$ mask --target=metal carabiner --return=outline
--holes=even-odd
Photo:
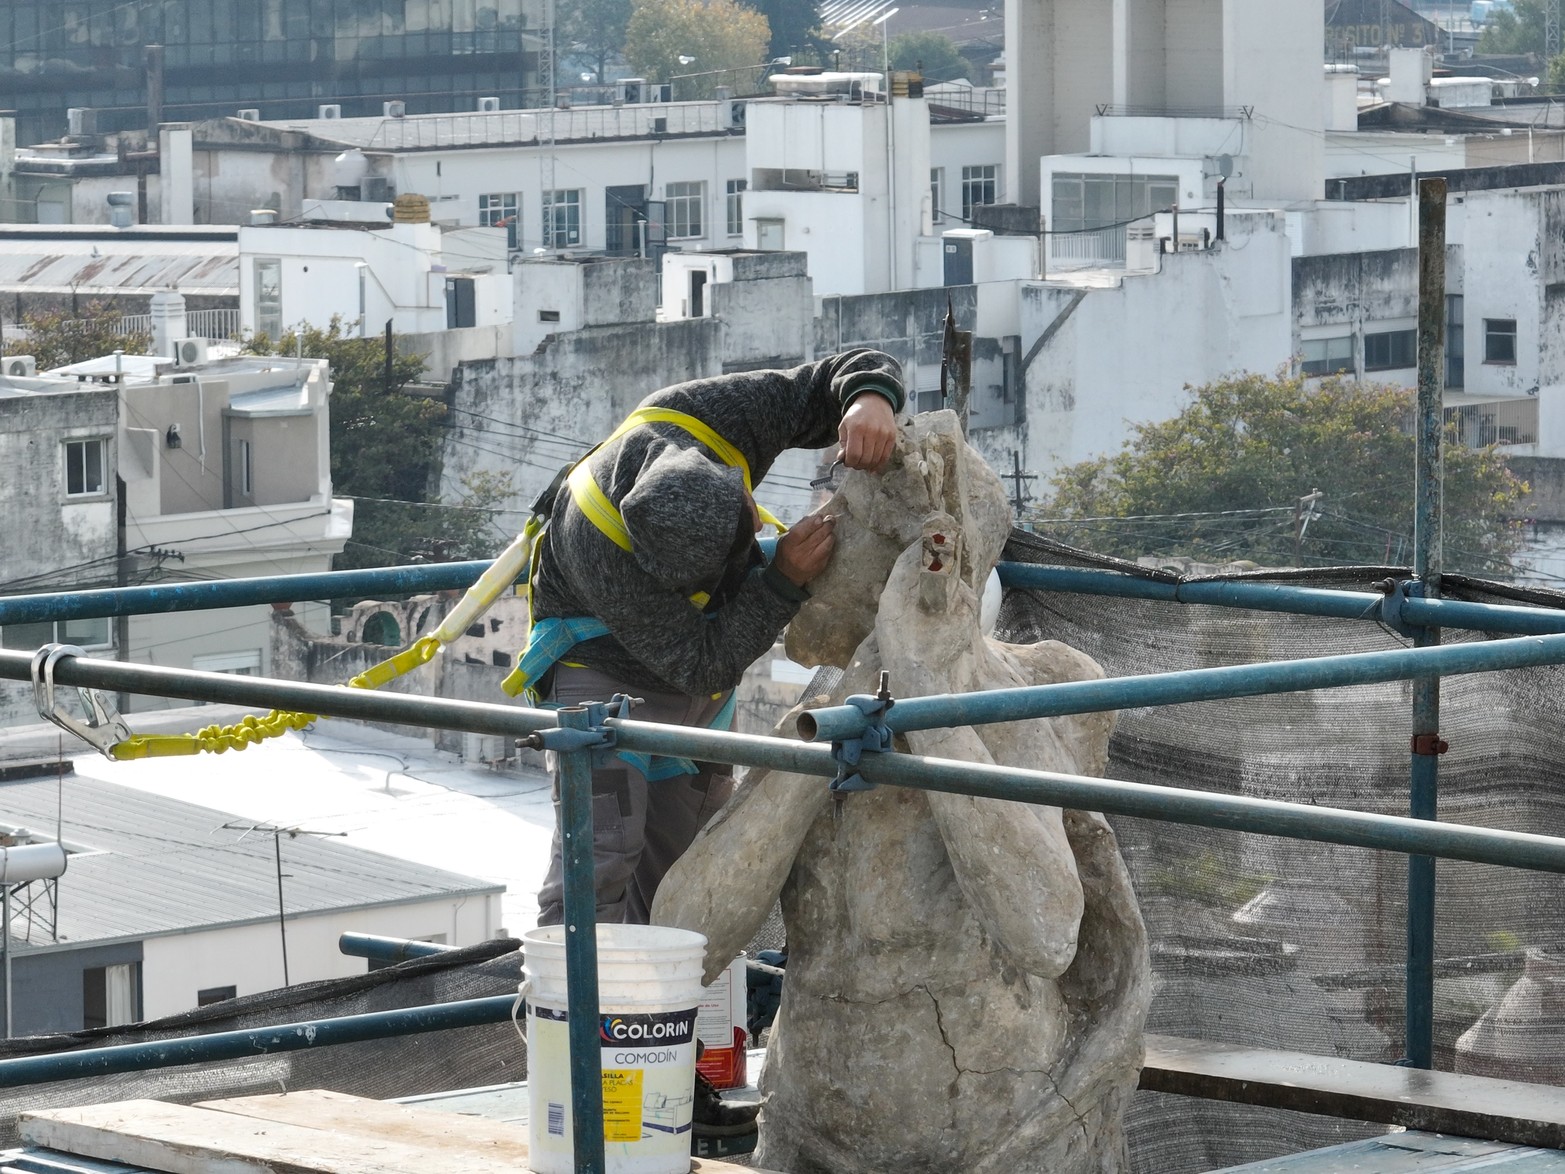
[[[131,738],[131,731],[113,705],[97,690],[76,686],[87,720],[83,722],[61,706],[55,695],[54,668],[61,656],[86,656],[80,647],[56,643],[43,646],[34,655],[30,664],[35,702],[42,718],[83,740],[110,759],[114,758],[112,747]]]

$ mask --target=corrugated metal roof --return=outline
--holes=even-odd
[[[238,240],[78,239],[0,239],[0,290],[33,293],[75,293],[85,296],[117,294],[148,294],[172,289],[188,295],[237,297],[239,275]]]
[[[276,919],[278,909],[277,866],[271,834],[223,829],[222,824],[240,821],[222,812],[91,779],[68,777],[63,784],[63,840],[93,850],[71,854],[67,873],[60,879],[58,924],[61,943],[77,944],[185,932],[199,928]],[[318,913],[404,901],[503,892],[503,886],[345,845],[333,839],[302,835],[282,838],[285,908],[289,915]],[[25,826],[53,838],[58,791],[54,778],[0,784],[0,823]],[[220,793],[221,767],[214,766],[214,798]]]

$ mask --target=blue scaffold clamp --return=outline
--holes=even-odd
[[[866,717],[868,724],[860,736],[832,742],[832,753],[838,764],[838,773],[829,786],[831,793],[840,799],[844,794],[872,790],[876,785],[865,779],[856,769],[864,751],[883,752],[891,749],[893,732],[885,721],[886,714],[894,704],[889,688],[889,672],[881,671],[879,689],[875,695],[854,695],[846,698],[845,703],[857,707]]]
[[[583,707],[587,710],[588,728],[582,729],[559,727],[536,731],[520,741],[528,749],[562,752],[575,751],[586,749],[592,751],[594,766],[603,766],[616,752],[616,736],[614,730],[604,724],[609,717],[628,718],[633,707],[643,703],[643,699],[625,694],[615,694],[610,702],[587,702]]]
[[[1422,598],[1426,596],[1425,583],[1418,579],[1401,579],[1387,578],[1377,585],[1385,597],[1380,606],[1380,619],[1388,627],[1403,637],[1410,638],[1425,630],[1424,626],[1408,622],[1404,617],[1402,606],[1405,600],[1411,598]]]

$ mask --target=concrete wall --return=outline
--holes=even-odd
[[[83,1028],[84,1004],[83,975],[84,970],[143,961],[142,942],[127,942],[109,946],[74,949],[35,949],[19,946],[12,964],[12,1006],[16,1036],[37,1035],[79,1031]]]
[[[198,990],[233,985],[240,996],[283,986],[280,934],[274,907],[268,920],[222,929],[150,938],[143,943],[143,1002],[148,1019],[175,1014],[195,1007]],[[287,917],[288,978],[294,984],[365,973],[366,960],[344,956],[337,947],[340,934],[350,931],[413,939],[444,935],[447,945],[468,945],[494,938],[501,927],[498,893],[478,898],[439,898],[307,916]],[[282,851],[285,873],[288,853],[286,843]]]
[[[1325,85],[1319,49],[1324,20],[1324,0],[1226,0],[1223,33],[1224,106],[1253,108],[1242,153],[1250,158],[1246,173],[1229,181],[1230,195],[1245,194],[1257,200],[1297,200],[1318,198],[1323,162],[1324,105]]]
[[[117,467],[119,408],[116,389],[0,397],[0,477],[8,510],[5,542],[0,544],[0,584],[47,574],[51,588],[113,582],[116,545],[116,511],[114,473]],[[106,440],[106,492],[101,496],[67,500],[64,443],[69,440],[95,438]]]
[[[1394,249],[1292,259],[1292,295],[1296,328],[1292,353],[1299,354],[1304,340],[1353,335],[1354,374],[1378,382],[1416,386],[1416,369],[1364,372],[1364,332],[1416,328],[1418,305],[1418,257],[1416,249]]]
[[[1063,466],[1117,449],[1136,423],[1169,419],[1185,406],[1184,385],[1204,383],[1231,371],[1273,371],[1289,352],[1292,330],[1288,282],[1288,246],[1281,217],[1257,217],[1253,234],[1210,251],[1166,256],[1160,273],[1125,277],[1111,288],[1083,288],[1037,283],[1022,284],[1020,345],[1024,356],[1047,330],[1054,333],[1025,369],[1021,390],[1025,412],[1019,425],[975,433],[974,442],[999,469],[1009,468],[1014,450],[1025,467],[1040,475],[1035,493]]]

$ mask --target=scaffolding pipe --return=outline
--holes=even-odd
[[[1554,872],[1565,871],[1565,838],[1422,820],[1336,808],[1011,767],[924,757],[905,753],[865,753],[855,768],[869,782],[1097,812],[1405,853],[1418,852],[1453,859]],[[609,719],[618,746],[645,753],[674,755],[817,775],[834,775],[838,766],[829,748],[772,738]]]
[[[1222,580],[1172,581],[1107,570],[1001,562],[997,568],[1004,587],[1208,605],[1281,613],[1384,622],[1384,594],[1308,587],[1268,582]],[[1403,623],[1533,635],[1565,632],[1565,611],[1536,607],[1415,598],[1402,599],[1399,614]]]
[[[486,560],[401,567],[0,597],[0,625],[158,613],[357,596],[401,595],[466,589],[491,565]],[[1109,570],[1001,562],[996,570],[1005,587],[1232,607],[1283,613],[1381,621],[1382,595],[1266,582],[1223,580],[1173,581]],[[1516,634],[1543,634],[1565,631],[1565,610],[1440,600],[1405,599],[1402,603],[1402,621]]]
[[[1039,771],[892,753],[864,755],[858,769],[870,781],[1237,830],[1548,871],[1565,871],[1565,839],[1314,806]],[[311,712],[381,722],[505,734],[550,728],[557,716],[553,712],[331,687],[297,685],[264,678],[228,676],[67,656],[58,661],[53,672],[59,685],[118,688],[161,696],[191,697],[213,681],[212,699],[263,708],[305,699]],[[839,767],[829,747],[784,739],[609,718],[605,723],[619,748],[832,777]],[[1565,637],[1537,637],[1398,654],[1436,656],[1515,645],[1550,646],[1555,660],[1565,658]],[[0,650],[0,679],[29,680],[30,656]],[[1082,712],[1090,708],[1075,704],[1067,712]]]
[[[380,936],[348,931],[339,936],[339,952],[346,956],[363,958],[378,962],[396,964],[410,960],[448,952],[456,948],[445,944]]]
[[[1391,650],[993,690],[978,693],[898,699],[883,719],[894,732],[900,732],[1033,719],[1067,714],[1124,709],[1378,683],[1437,675],[1455,675],[1565,662],[1565,634],[1466,643],[1439,647]],[[809,740],[836,742],[861,735],[869,721],[855,705],[840,705],[807,710],[796,719],[800,735]]]
[[[596,896],[592,806],[592,750],[580,748],[558,752],[559,812],[562,865],[568,1032],[574,1170],[579,1174],[603,1174],[605,1167],[601,1051],[599,1032],[600,1007],[595,916]],[[566,706],[559,711],[561,732],[590,730],[590,711],[584,706]]]
[[[0,1087],[13,1087],[257,1056],[509,1021],[518,1000],[512,994],[388,1011],[291,1023],[274,1026],[0,1060]]]
[[[1419,307],[1417,329],[1417,420],[1415,474],[1414,551],[1415,595],[1431,600],[1439,599],[1442,568],[1443,403],[1444,369],[1446,181],[1439,177],[1418,181],[1419,267]],[[1436,874],[1434,857],[1421,854],[1412,856],[1408,863],[1407,966],[1405,997],[1405,1057],[1411,1066],[1428,1070],[1433,1064],[1433,1028]],[[1410,769],[1410,815],[1416,819],[1436,820],[1438,808],[1440,676],[1430,675],[1413,679]],[[1438,648],[1442,638],[1439,627],[1420,627],[1413,632],[1415,649]]]

